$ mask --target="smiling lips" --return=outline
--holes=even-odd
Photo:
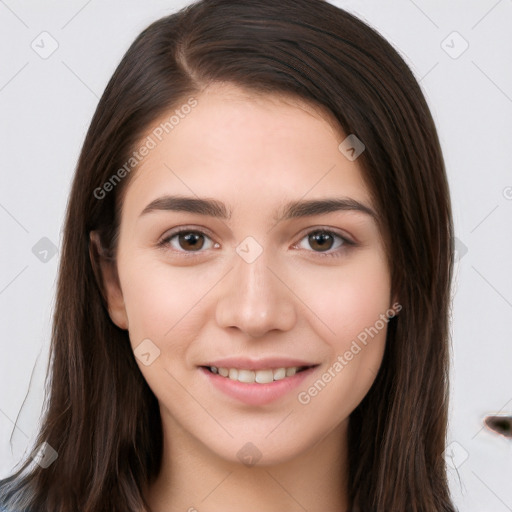
[[[265,384],[281,380],[301,372],[317,364],[287,357],[270,357],[257,359],[234,357],[230,357],[213,361],[201,366],[214,374],[236,381],[244,383],[252,383]]]
[[[199,367],[215,388],[232,397],[251,405],[264,405],[273,401],[286,394],[302,382],[319,364],[309,362],[302,360],[285,357],[277,357],[258,359],[237,358],[233,357],[211,361]]]
[[[287,395],[303,383],[306,378],[314,372],[319,365],[284,365],[282,360],[277,367],[271,362],[263,363],[269,365],[265,367],[261,362],[251,368],[252,363],[245,361],[244,365],[250,368],[241,368],[233,363],[221,362],[227,366],[206,365],[198,368],[206,379],[212,390],[218,390],[224,395],[250,406],[263,406],[275,401]]]

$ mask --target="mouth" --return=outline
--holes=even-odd
[[[265,406],[291,396],[293,391],[310,379],[314,378],[313,376],[320,364],[300,366],[284,366],[269,368],[262,365],[257,369],[243,368],[230,368],[222,366],[199,366],[198,369],[205,378],[205,382],[213,393],[212,398],[216,400],[218,391],[224,397],[235,400],[235,404],[243,403],[251,407]]]
[[[200,367],[213,374],[231,380],[249,384],[268,384],[277,381],[283,380],[315,367],[319,365],[311,365],[307,366],[296,366],[275,368],[259,369],[252,370],[250,369],[232,368],[211,366],[204,366]]]

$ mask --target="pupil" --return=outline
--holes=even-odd
[[[185,235],[180,235],[181,239],[185,239],[187,244],[191,244],[188,248],[192,248],[196,250],[202,248],[203,244],[203,243],[198,242],[201,237],[202,239],[202,235],[198,233],[188,233]],[[180,246],[184,249],[188,249],[183,245],[180,240]]]
[[[330,249],[332,245],[333,238],[330,234],[323,232],[316,232],[318,233],[311,234],[309,238],[310,238],[310,243],[312,248],[315,248],[315,244],[317,244],[317,248],[322,249]],[[325,241],[329,238],[330,240]]]

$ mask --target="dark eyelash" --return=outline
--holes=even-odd
[[[354,246],[357,244],[340,234],[332,230],[319,228],[316,228],[304,234],[296,245],[306,237],[315,233],[325,233],[337,237],[342,240],[343,244],[341,247],[331,252],[309,251],[307,252],[312,252],[321,257],[339,257],[341,256],[340,252],[343,251],[343,246]],[[172,238],[183,233],[193,233],[206,236],[206,237],[211,238],[208,234],[200,230],[188,228],[182,228],[173,232],[157,243],[158,248],[164,248],[168,246]],[[197,252],[197,253],[185,251],[177,251],[178,253],[188,255],[185,257],[191,257],[198,256],[202,251]]]

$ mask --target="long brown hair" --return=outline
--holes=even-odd
[[[344,133],[356,135],[367,147],[359,160],[379,213],[391,271],[392,291],[403,307],[399,315],[390,321],[384,359],[372,388],[351,415],[349,425],[349,498],[352,511],[454,512],[446,479],[444,455],[446,431],[449,347],[448,332],[449,297],[453,260],[451,205],[442,154],[434,123],[419,85],[397,51],[374,30],[350,14],[322,0],[203,0],[151,24],[138,36],[124,56],[101,97],[83,145],[68,201],[58,279],[49,368],[49,392],[37,445],[45,442],[59,453],[56,461],[45,469],[26,460],[19,470],[1,483],[0,494],[7,507],[40,512],[137,512],[150,509],[144,499],[144,489],[160,471],[163,437],[158,403],[136,364],[127,332],[115,326],[109,316],[95,262],[98,255],[90,241],[90,232],[96,229],[108,254],[115,255],[123,194],[132,175],[128,175],[99,198],[98,191],[129,159],[135,146],[156,119],[201,93],[212,82],[227,81],[252,92],[289,95],[324,107],[334,115]]]

